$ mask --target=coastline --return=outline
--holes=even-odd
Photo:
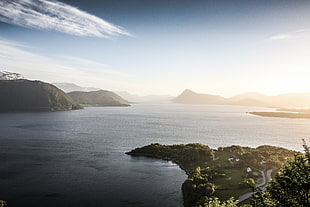
[[[297,112],[299,113],[287,112],[247,112],[248,114],[260,116],[266,117],[283,118],[300,119],[310,119],[310,114],[308,113],[303,113]]]
[[[179,166],[188,176],[181,186],[182,190],[184,207],[191,207],[198,206],[206,198],[212,198],[217,197],[221,200],[224,201],[232,197],[238,198],[242,195],[246,199],[250,198],[249,194],[251,189],[244,179],[252,178],[255,181],[260,178],[261,172],[267,169],[277,170],[284,164],[283,160],[294,157],[295,152],[284,148],[266,145],[259,146],[255,148],[243,147],[236,145],[225,147],[220,147],[217,149],[212,149],[205,145],[196,143],[192,144],[166,145],[155,143],[140,148],[136,148],[124,154],[135,156],[149,157],[173,162]],[[261,161],[257,160],[257,156],[261,158]]]
[[[187,175],[188,176],[190,175],[190,171],[183,166],[180,162],[180,161],[177,160],[172,158],[167,157],[163,157],[156,155],[154,155],[146,153],[139,153],[129,152],[125,152],[125,154],[133,156],[141,157],[140,156],[144,157],[153,158],[159,159],[167,161],[171,161],[179,166]]]

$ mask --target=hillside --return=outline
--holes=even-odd
[[[23,111],[55,111],[64,110],[79,109],[82,107],[77,104],[67,95],[62,91],[56,87],[50,84],[39,81],[33,81],[22,79],[24,80],[1,80],[0,83],[0,112]]]
[[[185,207],[201,206],[200,204],[206,198],[215,196],[225,201],[231,197],[237,198],[252,191],[246,183],[246,179],[253,179],[257,185],[261,187],[266,186],[266,179],[271,180],[264,177],[269,173],[273,178],[276,173],[288,160],[292,160],[296,152],[279,147],[265,145],[254,148],[238,146],[220,147],[217,149],[212,149],[206,145],[198,144],[163,145],[156,143],[132,150],[132,151],[125,153],[132,156],[141,156],[157,158],[166,160],[170,160],[178,164],[187,173],[188,178],[182,185],[183,198]]]
[[[209,104],[218,105],[222,104],[231,105],[254,106],[266,107],[285,108],[301,108],[310,107],[310,93],[293,93],[283,94],[275,96],[268,96],[263,94],[257,93],[246,93],[237,95],[229,98],[225,98],[220,96],[207,94],[197,93],[187,89],[172,101],[176,103],[189,104]]]
[[[71,92],[67,94],[75,101],[80,104],[87,106],[130,106],[130,104],[125,100],[121,97],[114,93],[110,91],[103,90],[99,90],[97,91],[87,92],[77,91]]]

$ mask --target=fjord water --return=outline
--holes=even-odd
[[[301,138],[308,139],[310,132],[310,120],[260,117],[246,114],[250,111],[271,111],[272,109],[249,107],[164,104],[137,104],[130,107],[87,108],[82,110],[46,113],[6,113],[0,115],[0,199],[7,200],[10,206],[137,206],[182,206],[181,185],[187,176],[178,166],[172,163],[155,159],[128,156],[124,153],[138,147],[153,143],[169,144],[198,143],[206,144],[214,148],[221,146],[238,145],[254,147],[265,144],[285,147],[296,150],[302,150]]]

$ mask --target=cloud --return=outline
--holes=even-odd
[[[287,33],[279,34],[269,37],[269,40],[281,40],[296,39],[300,38],[305,37],[305,36],[309,30],[305,29],[301,29],[303,30],[298,30],[293,32]]]
[[[39,29],[54,30],[72,35],[105,38],[109,38],[122,35],[130,36],[129,32],[125,31],[122,27],[114,25],[100,18],[83,11],[77,8],[55,0],[0,0],[0,21],[25,27]]]
[[[102,74],[109,75],[110,75],[122,77],[133,77],[132,75],[125,73],[113,70],[109,70],[105,69],[110,67],[100,62],[99,62],[87,59],[77,57],[67,56],[63,56],[62,59],[62,63],[65,64],[69,65],[75,68],[78,68],[82,70],[87,70],[88,72],[92,72],[93,74],[104,75]]]
[[[128,84],[126,82],[132,77],[128,74],[109,69],[108,70],[105,64],[91,60],[74,57],[52,58],[40,55],[28,51],[26,50],[32,47],[17,42],[0,39],[0,71],[4,70],[21,73],[25,78],[40,80],[48,82],[70,82],[86,86],[91,86],[110,89],[117,88],[128,88]]]
[[[294,36],[287,34],[278,34],[280,35],[275,35],[270,37],[269,39],[272,40],[277,40],[292,39],[293,37]]]

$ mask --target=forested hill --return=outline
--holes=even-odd
[[[80,91],[76,91],[68,93],[69,96],[76,102],[85,106],[130,106],[129,102],[118,95],[111,91],[103,90],[97,90],[99,91],[84,92]]]
[[[218,197],[219,199],[224,200],[234,197],[237,198],[241,195],[252,192],[247,182],[251,181],[260,182],[265,179],[259,186],[266,186],[267,171],[274,176],[279,169],[289,160],[293,160],[296,152],[283,148],[265,145],[254,148],[237,146],[223,147],[216,149],[212,149],[206,145],[198,144],[174,145],[153,144],[136,149],[126,153],[133,156],[145,156],[163,159],[167,160],[171,160],[179,164],[188,174],[188,179],[183,183],[182,188],[184,203],[184,207],[204,206],[206,199]]]
[[[38,81],[33,81],[22,79],[20,80],[0,80],[0,112],[25,111],[53,111],[66,110],[79,109],[82,107],[74,102],[69,96],[59,89],[53,85],[44,82]]]

